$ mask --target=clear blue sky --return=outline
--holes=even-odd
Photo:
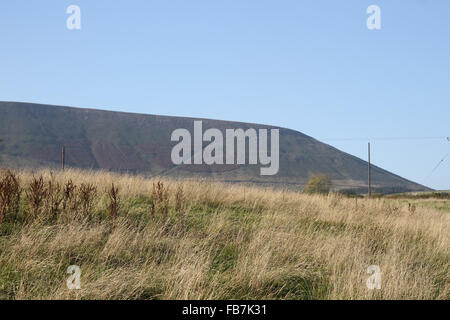
[[[450,0],[340,0],[276,0],[164,0],[156,1],[50,0],[28,1],[0,1],[0,100],[33,102],[157,114],[212,118],[269,124],[295,129],[366,160],[367,138],[402,137],[450,137]],[[372,140],[372,159],[375,164],[409,179],[440,189],[450,189],[450,157],[427,179],[432,169],[450,149],[450,143],[444,139],[412,140]],[[381,7],[382,30],[373,31],[366,29],[366,9],[371,3]],[[72,4],[80,6],[82,30],[66,29],[66,8]],[[358,140],[329,140],[340,138],[362,138]]]

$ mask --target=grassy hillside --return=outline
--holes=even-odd
[[[353,199],[331,194],[327,196],[307,195],[296,192],[224,184],[202,180],[147,179],[141,176],[121,175],[103,172],[70,170],[51,173],[46,170],[33,173],[22,171],[17,174],[22,191],[19,202],[14,195],[6,207],[6,214],[0,225],[0,298],[17,299],[343,299],[450,299],[449,275],[450,249],[449,211],[423,206],[411,207],[407,201],[394,199]],[[382,274],[382,290],[370,290],[366,288],[367,269],[371,264],[380,266]],[[68,265],[78,265],[81,269],[81,290],[68,290],[66,284]],[[71,191],[70,179],[76,188]]]
[[[208,177],[219,181],[248,182],[275,186],[279,185],[297,188],[305,184],[310,175],[319,173],[328,175],[333,179],[334,187],[338,189],[354,189],[365,192],[367,181],[367,162],[340,151],[299,132],[283,128],[280,129],[280,169],[278,174],[273,176],[260,176],[260,165],[216,165],[174,166],[170,159],[171,149],[177,143],[170,141],[171,132],[178,128],[186,128],[192,132],[194,119],[190,118],[136,114],[13,102],[0,102],[0,140],[0,165],[19,168],[60,167],[61,149],[65,145],[67,165],[71,167],[102,169],[118,171],[181,177]],[[399,192],[428,190],[424,186],[414,183],[373,165],[372,178],[374,192]],[[269,126],[254,124],[202,119],[204,130],[211,128],[225,129],[274,128]]]

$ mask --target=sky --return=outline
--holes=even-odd
[[[152,114],[209,118],[267,124],[297,130],[363,159],[367,160],[367,142],[371,141],[371,159],[374,164],[406,178],[437,189],[450,189],[450,156],[432,172],[441,159],[450,151],[450,125],[450,1],[446,0],[307,0],[144,0],[113,1],[95,0],[17,0],[0,2],[0,100],[30,102]],[[366,8],[376,4],[381,10],[381,30],[368,30]],[[81,30],[69,30],[65,23],[70,16],[66,11],[70,5],[78,5],[81,11]]]

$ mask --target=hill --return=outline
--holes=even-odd
[[[219,181],[253,183],[299,187],[304,185],[311,174],[320,173],[330,175],[336,189],[353,189],[359,191],[366,191],[367,177],[367,163],[360,159],[294,130],[280,128],[280,157],[279,172],[273,176],[260,176],[260,165],[185,165],[175,166],[171,160],[171,150],[176,143],[170,141],[171,134],[175,129],[184,128],[192,130],[194,121],[200,119],[105,111],[99,110],[15,102],[0,102],[0,147],[0,165],[18,168],[27,167],[59,167],[60,163],[62,145],[66,147],[66,164],[71,167],[113,170],[154,175],[185,177],[208,177]],[[372,179],[375,192],[398,192],[425,191],[429,189],[373,165],[372,172]],[[204,131],[209,128],[216,128],[223,131],[228,128],[238,128],[273,129],[273,126],[206,119],[202,119]]]

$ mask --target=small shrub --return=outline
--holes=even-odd
[[[13,213],[17,216],[19,210],[21,191],[20,185],[17,176],[12,172],[8,170],[0,180],[0,223],[2,222],[8,211]]]
[[[86,217],[90,215],[90,213],[93,203],[94,197],[96,196],[97,190],[95,186],[91,184],[84,184],[84,183],[80,185],[79,192],[79,197],[81,204],[82,210],[82,214]]]
[[[329,176],[322,174],[311,175],[306,185],[303,190],[303,192],[311,194],[326,194],[330,192],[331,191],[332,183],[331,179]]]
[[[64,212],[67,209],[71,208],[72,209],[76,209],[76,203],[77,203],[76,199],[76,195],[75,190],[76,192],[76,187],[73,183],[71,179],[64,185],[63,192],[63,201],[62,203]]]
[[[31,208],[30,220],[34,220],[39,216],[44,200],[46,196],[47,192],[44,181],[42,175],[38,178],[34,177],[29,185],[27,192],[27,197],[28,197]]]
[[[63,198],[62,189],[59,183],[54,182],[54,180],[52,179],[48,181],[46,191],[46,200],[47,210],[52,220],[57,220]]]
[[[120,200],[118,195],[119,193],[119,189],[113,185],[115,184],[113,182],[111,187],[108,191],[109,200],[110,202],[108,206],[110,216],[112,221],[111,226],[111,232],[114,227],[116,218],[117,218],[120,205]]]
[[[160,181],[156,182],[158,183],[153,183],[152,196],[151,214],[153,219],[155,218],[155,214],[159,212],[162,216],[164,221],[167,219],[168,213],[169,199],[168,188],[164,187],[164,183]]]

